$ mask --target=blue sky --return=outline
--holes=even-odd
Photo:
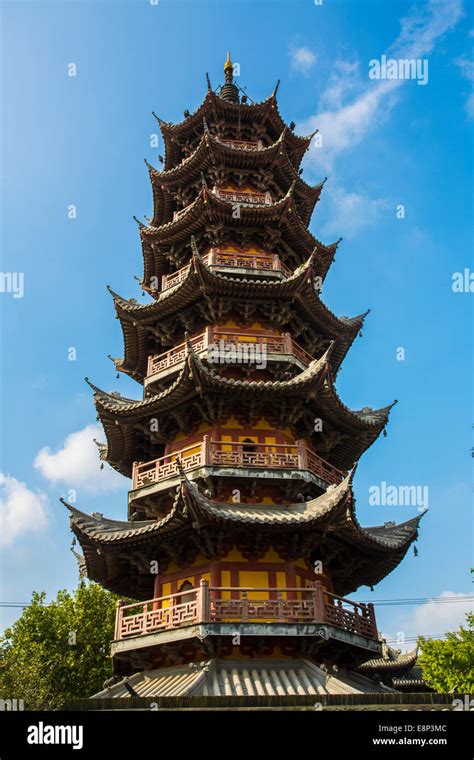
[[[74,588],[77,578],[66,511],[57,499],[74,488],[79,509],[125,519],[127,481],[107,470],[100,471],[91,438],[97,421],[85,375],[101,387],[139,398],[140,387],[123,376],[117,379],[108,355],[121,356],[122,338],[106,283],[124,296],[141,298],[134,276],[143,272],[138,232],[132,217],[151,213],[151,190],[143,157],[158,167],[158,150],[149,146],[157,127],[150,111],[169,121],[181,121],[184,109],[195,110],[206,94],[205,71],[214,86],[222,82],[226,50],[240,66],[239,83],[255,101],[266,99],[281,78],[278,98],[281,115],[303,134],[319,127],[324,145],[312,148],[304,160],[304,178],[311,184],[329,176],[309,229],[326,243],[344,237],[323,289],[323,299],[336,314],[354,315],[371,308],[362,336],[348,354],[336,384],[342,400],[351,408],[383,406],[397,398],[386,438],[381,437],[361,460],[356,479],[358,516],[363,526],[405,520],[417,513],[416,506],[370,506],[369,488],[382,482],[429,487],[429,511],[422,522],[418,547],[373,593],[362,587],[354,598],[373,600],[471,593],[469,568],[472,564],[471,469],[472,293],[453,293],[452,274],[471,267],[472,229],[468,218],[472,195],[472,19],[460,0],[421,3],[324,1],[220,2],[160,0],[158,5],[138,0],[131,2],[3,2],[2,271],[24,273],[24,297],[0,292],[2,421],[1,444],[2,540],[0,601],[28,601],[33,588],[54,595],[60,587]],[[379,608],[378,625],[389,634],[442,633],[463,620],[464,603]],[[429,82],[369,80],[369,61],[384,55],[428,60]],[[20,611],[2,609],[1,625],[9,624]],[[67,218],[70,204],[77,208],[76,219]],[[76,64],[76,77],[68,76],[68,64]],[[399,347],[405,350],[405,361],[396,360]],[[404,205],[405,218],[397,218],[398,205]],[[77,360],[67,359],[72,347]]]

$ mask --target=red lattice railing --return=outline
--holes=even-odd
[[[280,273],[287,277],[291,276],[292,272],[280,259],[277,254],[259,253],[251,253],[244,251],[235,252],[225,251],[218,248],[212,248],[208,253],[203,256],[203,260],[210,269],[221,267],[240,269],[245,269],[256,270],[271,273]],[[180,284],[186,277],[190,267],[190,263],[175,272],[167,275],[163,275],[162,280],[161,288],[163,292]]]
[[[266,355],[270,357],[274,355],[290,355],[298,359],[306,368],[312,360],[311,355],[295,342],[288,333],[277,335],[263,332],[246,332],[237,328],[230,328],[210,327],[203,332],[191,338],[190,342],[195,352],[200,353],[206,351],[211,344],[217,348],[227,348],[231,346],[241,349],[242,359],[246,364],[249,360],[248,353],[242,350],[258,344],[265,347]],[[182,342],[165,353],[149,356],[147,367],[147,378],[176,367],[184,361],[186,356],[186,344]],[[238,353],[234,363],[239,364]]]
[[[249,151],[255,151],[263,149],[263,144],[260,140],[258,141],[248,141],[229,139],[225,139],[217,137],[217,141],[232,148],[237,149]]]
[[[212,191],[216,197],[238,204],[263,205],[271,205],[272,199],[270,192],[246,191],[230,190],[226,190],[215,186]]]
[[[319,477],[327,484],[337,484],[345,477],[344,473],[308,449],[302,441],[292,444],[255,444],[251,451],[247,445],[234,441],[211,440],[205,435],[202,440],[150,462],[135,462],[133,466],[132,485],[133,490],[160,482],[178,474],[178,460],[185,471],[207,466],[232,467],[265,468],[308,470]]]
[[[202,580],[199,587],[181,592],[130,605],[117,604],[115,640],[128,638],[199,623],[239,621],[329,624],[350,633],[377,640],[378,636],[373,605],[354,602],[326,591],[319,581],[306,588],[267,588],[209,587],[207,581]]]

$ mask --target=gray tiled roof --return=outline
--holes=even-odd
[[[273,696],[341,694],[392,692],[393,690],[366,678],[352,671],[341,670],[328,672],[306,659],[262,660],[212,660],[205,662],[146,671],[131,676],[125,680],[140,697],[189,696]],[[107,697],[129,697],[130,693],[125,687],[122,681],[94,695],[94,698]]]

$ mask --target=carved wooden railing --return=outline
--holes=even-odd
[[[211,268],[216,266],[262,270],[270,272],[279,272],[288,277],[292,274],[291,270],[282,262],[277,254],[261,253],[253,253],[245,251],[232,252],[228,251],[224,251],[218,248],[212,248],[204,258],[207,264]]]
[[[225,139],[217,137],[216,139],[221,143],[235,149],[239,149],[249,151],[253,151],[262,150],[264,146],[263,145],[262,141],[247,141],[231,139]]]
[[[214,622],[262,622],[330,624],[346,632],[377,640],[378,636],[373,605],[354,602],[326,591],[319,581],[306,588],[265,588],[209,587],[207,580],[202,580],[199,587],[181,592],[130,605],[123,605],[120,601],[117,606],[115,640],[148,634],[194,624]]]
[[[245,361],[249,361],[247,353],[242,350],[257,345],[264,347],[267,356],[276,355],[286,355],[295,356],[306,368],[312,360],[311,355],[295,342],[288,333],[277,335],[268,332],[246,332],[237,328],[208,327],[204,332],[189,339],[196,353],[205,352],[211,344],[216,348],[226,348],[233,346],[240,349]],[[186,345],[184,342],[161,354],[149,356],[147,367],[147,378],[171,369],[184,362],[186,355]],[[238,354],[234,362],[238,364]]]
[[[208,268],[225,267],[239,269],[243,268],[248,269],[258,270],[270,273],[280,273],[287,277],[291,276],[292,272],[280,259],[277,254],[259,253],[250,253],[245,251],[233,252],[225,251],[218,248],[213,248],[202,257]],[[185,279],[190,267],[190,263],[175,272],[167,275],[163,275],[161,286],[162,292],[178,285]]]
[[[271,205],[272,199],[270,192],[247,191],[227,190],[217,187],[213,187],[212,191],[217,198],[239,204],[262,205]]]
[[[292,444],[256,444],[250,448],[247,444],[231,441],[212,440],[206,435],[202,440],[150,462],[133,462],[132,490],[158,483],[178,474],[178,460],[185,471],[207,466],[277,469],[308,470],[328,484],[337,484],[345,477],[344,473],[308,449],[302,440]]]

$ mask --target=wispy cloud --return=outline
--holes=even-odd
[[[115,490],[124,486],[126,482],[125,478],[115,471],[106,463],[101,471],[97,448],[93,440],[95,438],[103,438],[103,433],[100,427],[95,425],[88,425],[83,429],[67,436],[59,450],[53,453],[49,447],[42,448],[38,453],[34,462],[35,468],[39,470],[43,476],[53,484],[62,483],[72,489],[81,489],[90,493],[98,493]]]
[[[474,608],[472,601],[463,600],[464,594],[451,591],[443,591],[440,595],[432,600],[413,608],[408,612],[402,613],[396,622],[396,630],[389,634],[384,634],[388,640],[400,640],[400,633],[407,640],[421,635],[426,637],[443,635],[448,632],[458,630],[460,626],[466,627],[466,614]],[[413,643],[403,645],[401,640],[398,647],[405,650],[415,648]],[[447,597],[460,599],[460,601],[443,602]]]
[[[381,213],[388,208],[389,204],[386,199],[372,199],[363,194],[352,192],[347,192],[340,186],[332,187],[328,184],[325,196],[328,202],[329,213],[327,222],[322,227],[323,235],[330,239],[341,236],[348,240],[354,238],[363,230],[376,224]]]
[[[5,546],[10,545],[20,536],[30,533],[35,533],[44,529],[48,523],[47,508],[47,499],[45,495],[31,490],[23,483],[10,476],[0,473],[0,545]]]
[[[306,47],[298,47],[290,50],[291,69],[304,75],[308,75],[317,60],[315,53]]]
[[[319,128],[323,141],[323,147],[312,146],[308,160],[325,169],[331,168],[336,157],[342,152],[354,147],[385,120],[398,100],[400,88],[408,83],[406,79],[370,80],[367,75],[361,76],[359,67],[355,61],[337,60],[326,89],[321,96],[317,113],[298,126],[300,133],[307,134]],[[431,0],[421,8],[416,7],[400,21],[400,33],[386,51],[374,51],[374,57],[378,57],[383,53],[397,59],[416,59],[428,56],[442,36],[456,25],[463,15],[462,0]]]
[[[472,58],[460,57],[455,62],[459,68],[462,76],[465,80],[467,80],[470,86],[469,93],[466,100],[465,109],[469,118],[474,120],[474,61]]]

